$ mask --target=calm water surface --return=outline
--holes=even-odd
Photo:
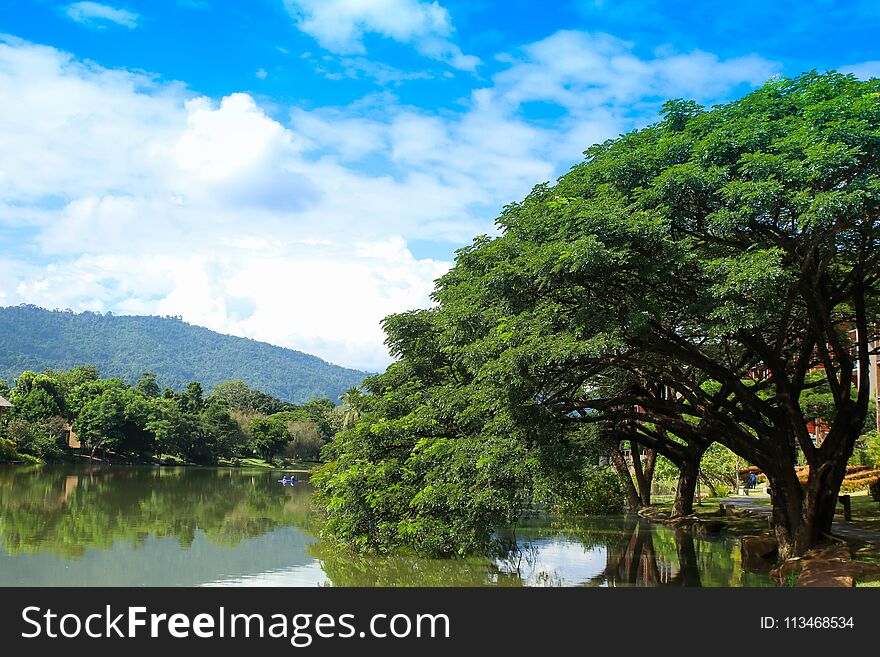
[[[311,508],[308,482],[282,487],[280,472],[241,469],[78,466],[0,466],[0,586],[327,586],[771,586],[768,575],[744,571],[740,562],[738,541],[731,537],[704,538],[637,520],[621,518],[533,519],[502,534],[516,548],[502,558],[428,559],[413,557],[362,557],[334,549],[316,539],[318,521]]]

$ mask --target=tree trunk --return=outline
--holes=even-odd
[[[693,507],[695,490],[697,485],[700,462],[700,457],[685,459],[679,466],[679,475],[675,499],[672,510],[672,517],[686,516],[693,514]]]
[[[705,474],[701,473],[699,477],[702,482],[708,489],[712,497],[720,497],[719,492],[713,483]]]
[[[783,560],[805,553],[815,542],[809,539],[811,532],[804,514],[806,508],[803,489],[795,474],[794,469],[783,466],[780,472],[767,472],[771,488],[772,506],[772,522],[778,545],[779,557]]]
[[[802,485],[797,479],[793,469],[790,474],[780,473],[770,477],[773,502],[773,516],[774,528],[779,548],[779,557],[783,560],[802,555],[809,550],[826,541],[830,532],[838,500],[839,489],[846,471],[846,459],[839,463],[826,461],[817,468],[812,468],[806,485]]]
[[[679,564],[679,571],[675,583],[681,586],[694,587],[701,587],[701,581],[695,543],[693,535],[680,529],[676,529],[674,535],[676,548]]]
[[[653,450],[648,450],[644,471],[644,475],[646,484],[646,490],[640,493],[644,505],[650,506],[651,502],[651,493],[657,453]]]
[[[623,486],[626,499],[626,506],[629,511],[634,512],[641,508],[641,501],[640,496],[632,480],[628,466],[624,457],[619,448],[619,442],[613,439],[609,441],[609,452],[611,461],[617,472]]]
[[[781,560],[799,556],[827,540],[837,506],[840,487],[845,476],[847,463],[852,454],[858,431],[858,415],[853,414],[855,420],[843,422],[828,433],[821,448],[812,453],[809,473],[806,484],[801,484],[796,477],[794,454],[782,454],[776,460],[775,467],[765,471],[770,481],[773,504],[773,521]]]
[[[651,502],[651,486],[653,474],[653,458],[650,462],[650,468],[648,463],[649,455],[644,468],[641,461],[639,444],[631,440],[630,442],[633,459],[633,470],[639,498],[641,506],[650,506]]]

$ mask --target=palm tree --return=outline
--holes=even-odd
[[[356,387],[352,387],[339,397],[342,402],[341,410],[342,412],[342,430],[351,429],[357,422],[360,417],[360,406],[363,402],[364,396],[360,388]]]

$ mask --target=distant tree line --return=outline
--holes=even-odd
[[[154,373],[146,372],[132,386],[118,378],[101,378],[93,365],[59,371],[23,371],[11,388],[0,380],[0,395],[10,400],[14,406],[0,419],[0,460],[9,460],[26,455],[43,460],[59,460],[70,454],[70,439],[72,435],[91,458],[104,457],[139,460],[160,456],[198,464],[215,464],[222,459],[257,457],[269,461],[282,457],[297,460],[319,460],[321,449],[344,424],[348,406],[336,406],[329,398],[317,398],[300,405],[285,402],[238,381],[222,383],[207,396],[198,382],[190,382],[183,390],[161,389]]]

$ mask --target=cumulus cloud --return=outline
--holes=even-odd
[[[315,38],[322,47],[337,54],[365,54],[364,36],[370,32],[403,43],[412,44],[422,55],[448,63],[455,68],[472,72],[480,62],[478,58],[462,53],[459,47],[449,40],[453,30],[448,11],[436,2],[426,2],[422,0],[375,0],[368,2],[345,0],[285,0],[285,5],[301,30]]]
[[[464,214],[463,202],[434,204],[412,212],[421,202],[456,194],[424,176],[403,179],[356,173],[335,158],[304,155],[326,139],[319,120],[302,116],[303,131],[270,118],[248,94],[232,94],[218,101],[192,95],[179,85],[157,85],[150,76],[87,65],[53,49],[9,38],[0,44],[0,96],[19,99],[5,113],[0,142],[0,302],[86,310],[180,315],[198,325],[312,352],[334,362],[376,370],[388,363],[379,322],[389,313],[427,304],[433,281],[450,263],[413,257],[398,229],[428,235],[434,222],[456,223],[450,214]],[[378,148],[368,140],[362,151]]]
[[[131,29],[136,27],[140,17],[137,13],[92,1],[74,2],[66,7],[65,14],[76,22],[100,28],[106,27],[110,23]]]
[[[672,98],[683,97],[707,103],[723,100],[733,89],[757,87],[781,69],[781,65],[753,54],[723,59],[714,54],[698,50],[682,53],[667,49],[660,49],[647,58],[634,53],[635,44],[607,34],[570,30],[561,30],[543,39],[524,46],[514,53],[504,53],[498,57],[508,67],[494,76],[492,88],[483,90],[484,101],[519,112],[530,103],[542,103],[557,107],[562,113],[556,124],[569,135],[568,143],[559,150],[571,159],[577,157],[587,146],[646,122],[655,116],[659,103]]]
[[[633,53],[634,44],[606,34],[567,30],[562,30],[542,40],[523,47],[520,52],[504,58],[512,65],[494,79],[507,102],[542,101],[554,103],[573,111],[592,106],[627,103],[647,98],[682,96],[703,100],[717,98],[739,84],[760,85],[778,70],[779,65],[756,55],[749,55],[723,60],[711,53],[696,50],[688,53],[659,52],[650,58],[641,58]]]
[[[196,95],[181,84],[160,82],[144,73],[102,68],[60,51],[11,38],[0,38],[0,98],[6,98],[0,139],[0,302],[122,313],[180,315],[193,323],[314,353],[332,362],[378,371],[388,363],[379,321],[387,314],[429,305],[433,281],[451,265],[443,260],[413,256],[413,242],[444,242],[447,252],[492,228],[501,205],[521,198],[535,182],[550,180],[578,160],[586,146],[654,118],[658,105],[644,102],[639,88],[661,96],[695,95],[704,100],[740,84],[757,84],[772,64],[751,58],[721,60],[704,53],[636,58],[629,45],[600,35],[560,33],[513,54],[504,69],[452,112],[405,106],[386,93],[344,107],[291,108],[287,117],[272,116],[249,94],[235,92],[217,100]],[[564,108],[563,116],[552,123],[530,120],[522,109],[533,101],[555,103]]]

